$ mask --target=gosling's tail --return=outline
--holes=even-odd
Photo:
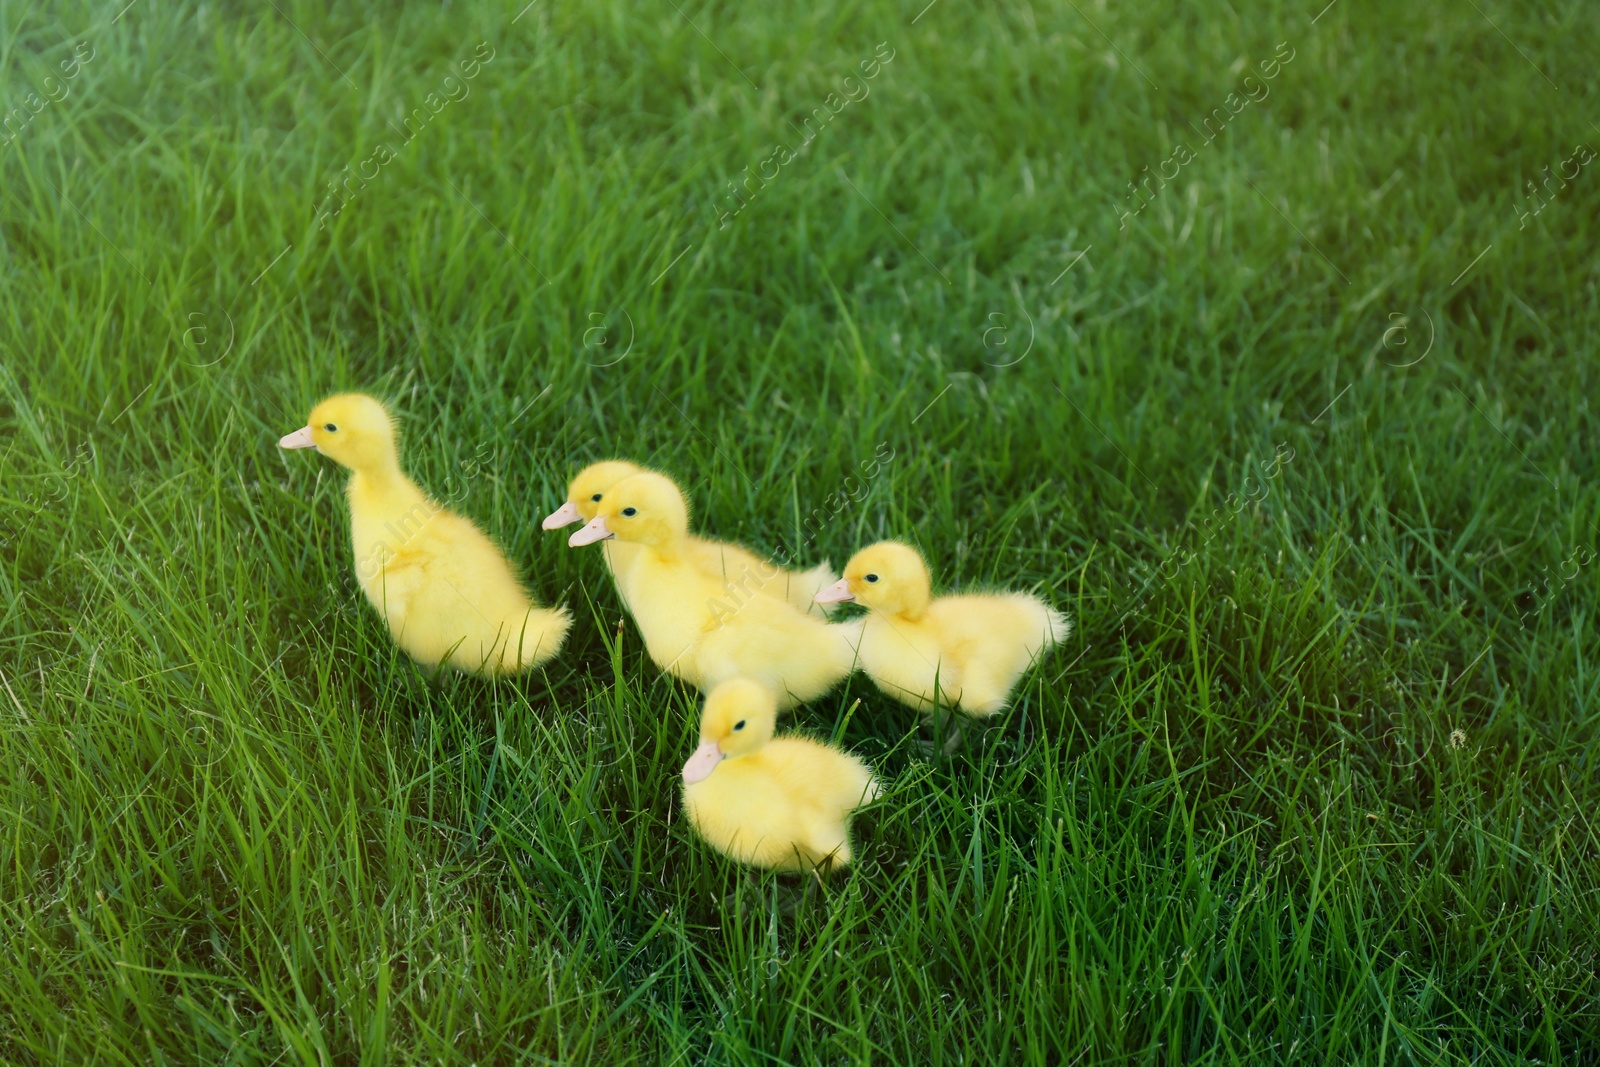
[[[1064,614],[1047,605],[1043,605],[1045,621],[1041,639],[1040,655],[1056,645],[1063,643],[1071,633],[1073,623]]]
[[[513,674],[543,664],[559,652],[572,625],[572,618],[568,609],[531,607],[524,613],[509,615],[496,625],[496,636],[484,672],[498,675]]]
[[[882,782],[869,768],[866,772],[866,784],[863,790],[859,803],[861,805],[872,803],[881,797],[883,792]]]

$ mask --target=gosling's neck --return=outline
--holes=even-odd
[[[920,623],[926,615],[927,609],[927,603],[919,605],[900,606],[893,609],[883,608],[873,609],[874,613],[885,617],[892,621],[913,624]]]
[[[667,563],[676,563],[682,561],[687,541],[687,536],[677,536],[641,545],[659,561]]]
[[[397,456],[391,453],[380,460],[352,469],[347,489],[350,500],[382,510],[409,507],[426,498],[421,488],[401,471]]]

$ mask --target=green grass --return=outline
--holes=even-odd
[[[1427,4],[1120,4],[722,3],[363,5],[0,2],[4,109],[53,92],[0,153],[0,584],[0,1061],[16,1063],[1594,1063],[1600,1060],[1600,643],[1596,634],[1596,360],[1600,170],[1590,163],[1522,227],[1522,184],[1599,141],[1593,12],[1577,0]],[[855,823],[859,865],[798,911],[791,879],[746,875],[695,841],[676,800],[699,701],[652,669],[595,556],[535,528],[577,466],[613,454],[661,465],[685,481],[702,528],[810,563],[891,535],[921,543],[942,587],[1032,587],[1076,620],[1072,639],[1024,679],[1013,706],[949,761],[919,756],[917,718],[859,677],[793,719],[869,759],[888,787]],[[397,406],[414,476],[502,539],[544,601],[573,605],[579,624],[549,669],[505,684],[426,675],[397,652],[356,588],[337,469],[274,445],[323,394],[372,390]],[[894,58],[722,229],[729,180],[756,171],[883,41]],[[1210,144],[1195,129],[1284,41],[1294,56]],[[1114,206],[1183,141],[1194,157],[1123,230]],[[328,182],[389,143],[395,154],[324,229]],[[404,143],[402,117],[444,91],[459,95]],[[86,40],[93,56],[52,90],[42,80]],[[467,83],[444,81],[483,41],[494,55]],[[893,449],[866,491],[846,479]]]

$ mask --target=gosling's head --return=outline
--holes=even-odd
[[[308,419],[308,425],[282,438],[278,444],[285,449],[315,448],[345,467],[355,470],[368,470],[393,465],[397,460],[393,421],[383,405],[371,396],[357,393],[345,393],[327,398],[314,407]]]
[[[817,594],[816,601],[825,604],[846,601],[856,602],[871,609],[918,619],[926,609],[931,597],[931,581],[928,567],[918,550],[901,542],[882,541],[860,550],[848,561],[841,581]]]
[[[569,485],[566,502],[542,521],[542,528],[546,530],[558,529],[576,522],[588,522],[594,520],[604,494],[617,484],[629,477],[644,472],[642,468],[629,461],[600,461],[585,468],[574,477]]]
[[[747,678],[733,678],[719,684],[707,695],[701,718],[700,744],[681,772],[687,785],[707,778],[723,760],[746,755],[759,749],[771,739],[776,721],[776,697],[766,686]]]
[[[689,522],[687,505],[682,493],[671,479],[658,473],[645,471],[622,480],[603,494],[594,518],[569,538],[569,546],[580,546],[613,537],[626,542],[655,545],[671,542],[687,535]]]

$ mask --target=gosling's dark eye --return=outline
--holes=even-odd
[[[591,502],[599,502],[602,498],[602,494],[596,492],[591,498]]]
[[[870,583],[875,583],[879,580],[878,575],[874,574],[865,574],[865,580]]]
[[[326,423],[323,428],[329,432],[338,432],[338,426],[332,423]]]
[[[739,731],[744,729],[746,725],[746,720],[739,720],[733,727],[733,731]]]
[[[633,507],[627,507],[622,510],[621,514],[626,517],[631,517],[637,515],[637,509]]]

